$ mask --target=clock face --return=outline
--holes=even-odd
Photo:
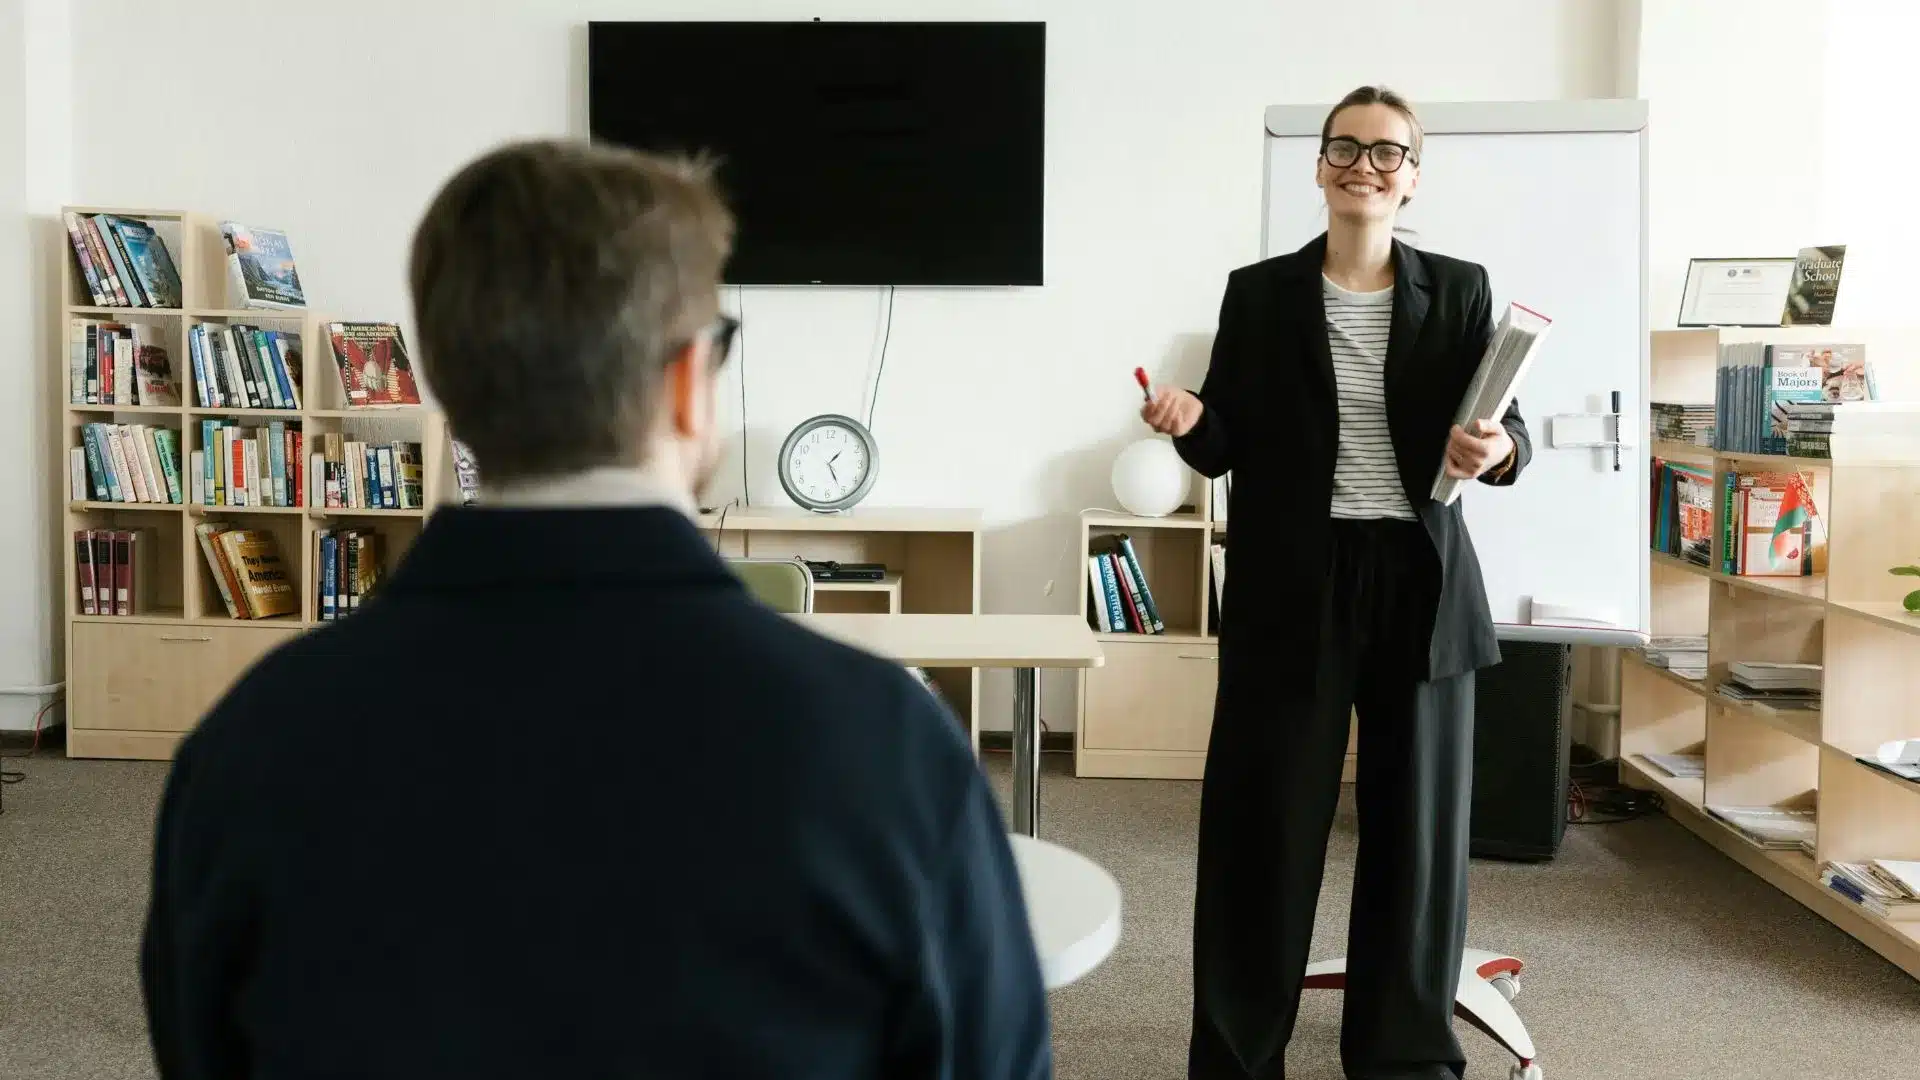
[[[797,500],[813,505],[828,506],[848,500],[865,487],[872,467],[866,441],[852,427],[828,420],[807,428],[789,442],[782,465],[790,490]]]

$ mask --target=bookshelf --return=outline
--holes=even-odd
[[[53,377],[60,391],[58,476],[63,497],[63,602],[68,668],[68,756],[165,760],[201,715],[248,666],[276,646],[322,622],[318,560],[322,533],[356,528],[376,534],[382,571],[390,570],[424,525],[429,509],[454,491],[443,419],[430,405],[349,410],[318,310],[229,309],[225,256],[218,218],[182,211],[67,206],[62,216],[104,213],[147,223],[166,245],[180,277],[179,307],[98,306],[70,244],[59,248],[63,332]],[[299,505],[208,505],[195,501],[189,467],[194,452],[206,452],[206,421],[225,421],[239,427],[301,433],[303,456],[319,449],[327,434],[377,444],[407,442],[419,445],[423,509],[340,508],[311,505],[306,492],[289,490],[284,501]],[[199,325],[277,331],[276,347],[300,339],[299,408],[202,408],[188,336]],[[72,384],[87,322],[138,327],[139,342],[164,348],[181,405],[87,404]],[[230,615],[195,528],[206,523],[255,530],[271,536],[298,596],[291,613],[240,619]],[[74,490],[71,450],[87,451],[89,424],[124,425],[157,433],[151,464],[173,455],[178,491],[156,484],[165,501],[101,499],[86,475],[81,493]],[[79,533],[88,529],[137,532],[130,614],[87,614],[81,599]],[[294,461],[282,472],[296,489]]]
[[[1650,563],[1652,634],[1657,637],[1706,635],[1706,678],[1690,680],[1629,653],[1621,665],[1620,770],[1623,782],[1663,793],[1667,813],[1707,842],[1919,979],[1920,920],[1883,920],[1821,883],[1824,863],[1879,858],[1920,859],[1920,787],[1859,762],[1882,742],[1920,734],[1912,703],[1920,699],[1920,615],[1905,614],[1899,599],[1920,581],[1888,574],[1888,567],[1920,561],[1920,453],[1857,455],[1841,449],[1830,459],[1723,452],[1710,447],[1655,442],[1653,456],[1688,461],[1713,471],[1716,492],[1728,472],[1810,471],[1814,504],[1826,531],[1812,547],[1813,575],[1796,578],[1737,577],[1655,552]],[[1712,401],[1717,350],[1726,341],[1796,342],[1860,340],[1841,329],[1660,331],[1652,334],[1652,401]],[[1744,660],[1822,664],[1822,695],[1817,710],[1730,700],[1718,691],[1731,663]],[[1762,849],[1706,810],[1726,803],[1813,809],[1817,815],[1814,852]],[[1705,776],[1688,780],[1667,775],[1647,754],[1701,753]],[[1723,505],[1714,499],[1711,566],[1721,566]]]
[[[1075,736],[1075,774],[1085,777],[1197,779],[1203,776],[1213,714],[1219,654],[1211,547],[1227,541],[1228,523],[1225,506],[1216,504],[1216,485],[1195,473],[1189,501],[1169,516],[1149,518],[1096,510],[1081,513],[1078,570],[1079,613],[1093,624],[1107,661],[1102,667],[1079,672],[1079,708]],[[1162,633],[1101,632],[1093,609],[1090,558],[1118,535],[1128,537],[1164,626]],[[1353,778],[1355,734],[1351,728],[1343,780]]]
[[[983,515],[979,510],[861,506],[841,513],[821,514],[790,505],[771,507],[729,507],[700,513],[698,523],[720,554],[730,557],[791,558],[848,563],[882,563],[888,571],[880,582],[814,582],[814,608],[817,612],[979,614],[981,610],[981,566]],[[927,673],[943,698],[967,726],[974,749],[979,751],[980,675],[978,668],[928,669]]]

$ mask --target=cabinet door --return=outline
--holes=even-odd
[[[70,659],[71,687],[70,723],[74,728],[126,731],[184,732],[190,730],[220,695],[258,658],[301,631],[283,627],[231,627],[199,625],[86,622],[73,626],[74,655]]]
[[[1217,676],[1217,643],[1211,642],[1101,640],[1106,663],[1086,672],[1083,744],[1090,749],[1206,752],[1210,730]]]

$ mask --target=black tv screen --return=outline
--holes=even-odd
[[[719,160],[718,178],[739,221],[738,239],[725,277],[728,284],[1038,285],[1042,283],[1045,33],[1043,23],[597,22],[589,23],[589,131],[595,140],[653,151],[709,154]]]

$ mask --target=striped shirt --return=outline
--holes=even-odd
[[[1323,293],[1330,352],[1337,384],[1339,432],[1330,515],[1335,518],[1393,518],[1416,520],[1403,489],[1389,431],[1384,388],[1384,370],[1392,313],[1393,287],[1361,294],[1340,288],[1323,275]]]

